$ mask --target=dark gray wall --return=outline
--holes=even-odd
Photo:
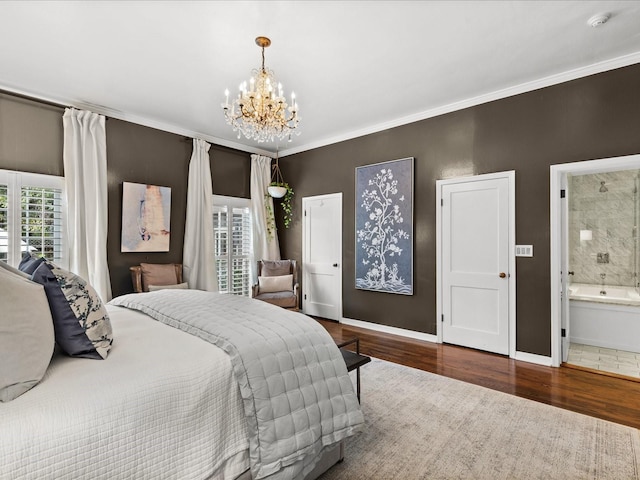
[[[283,173],[295,190],[293,227],[285,231],[279,224],[282,256],[301,259],[301,197],[343,191],[343,300],[345,317],[435,334],[435,180],[457,176],[516,170],[516,242],[535,245],[535,257],[517,259],[517,350],[550,356],[549,185],[549,165],[640,153],[640,64],[627,67],[493,102],[280,159]],[[114,295],[131,291],[128,266],[143,260],[155,262],[181,261],[187,177],[191,145],[180,136],[111,119],[107,123],[109,191],[109,228],[108,251]],[[411,156],[415,157],[414,238],[414,296],[403,296],[363,291],[354,289],[354,167]],[[0,168],[62,175],[62,109],[0,94]],[[121,204],[122,181],[172,186],[171,251],[167,253],[125,254],[119,252]],[[211,151],[214,194],[249,197],[250,155],[214,146]]]
[[[343,316],[432,334],[436,333],[435,183],[438,179],[511,170],[516,170],[516,243],[534,244],[534,258],[517,258],[517,350],[542,355],[550,355],[550,285],[549,166],[555,164],[640,153],[640,65],[634,65],[485,104],[279,159],[285,180],[295,189],[294,222],[288,231],[279,226],[282,258],[301,258],[301,197],[343,191]],[[414,296],[405,296],[354,289],[354,205],[355,167],[405,157],[414,157]]]
[[[188,166],[192,150],[192,140],[185,137],[110,118],[107,123],[108,188],[109,194],[108,260],[114,297],[132,290],[129,267],[141,262],[154,263],[182,263],[188,175]],[[169,252],[121,253],[122,182],[130,182],[171,187],[171,235]],[[213,190],[216,194],[249,198],[250,154],[212,145],[210,152]]]
[[[142,262],[159,263],[182,263],[188,170],[193,141],[182,136],[109,118],[106,124],[107,134],[108,203],[109,211],[107,248],[113,295],[116,296],[133,291],[128,267]],[[0,168],[46,174],[63,175],[63,136],[62,117],[64,109],[9,95],[0,94]],[[169,252],[134,253],[120,253],[120,246],[123,182],[143,183],[171,187],[171,236]],[[250,154],[214,145],[210,148],[213,190],[216,194],[249,198],[250,180]]]
[[[131,291],[131,285],[129,267],[141,262],[154,263],[181,263],[184,234],[188,167],[191,151],[191,144],[184,140],[184,137],[114,119],[108,119],[107,125],[108,187],[108,201],[109,215],[107,251],[113,294],[117,296]],[[122,185],[123,181],[136,183],[158,185],[171,188],[171,231],[169,252],[121,253]]]

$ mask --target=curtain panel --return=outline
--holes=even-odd
[[[107,240],[108,218],[106,140],[105,117],[88,111],[66,108],[63,117],[64,139],[63,156],[68,215],[69,269],[88,281],[98,293],[104,302],[110,301],[112,295],[107,258]]]
[[[218,291],[218,285],[215,258],[213,223],[213,202],[212,181],[209,154],[210,144],[200,139],[193,139],[193,151],[189,166],[187,201],[183,257],[183,276],[191,288],[209,291]]]
[[[251,154],[251,180],[250,184],[251,206],[253,225],[253,250],[252,269],[253,281],[257,283],[257,269],[256,262],[259,260],[280,260],[280,252],[276,228],[270,236],[267,231],[267,219],[266,204],[268,203],[273,213],[274,210],[273,199],[267,195],[267,188],[271,179],[271,158],[255,154]]]

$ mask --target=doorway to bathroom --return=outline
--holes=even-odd
[[[603,373],[633,377],[640,380],[640,248],[638,236],[640,225],[640,155],[629,156],[551,166],[551,208],[552,364],[558,366],[562,364],[595,370]]]

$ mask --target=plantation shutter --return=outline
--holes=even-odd
[[[239,199],[214,195],[214,207],[213,212],[215,256],[218,278],[219,292],[246,296],[250,296],[251,269],[250,264],[252,243],[251,238],[251,217],[248,199]]]
[[[218,278],[218,282],[219,292],[224,293],[229,293],[229,265],[228,235],[227,206],[214,206],[213,212],[214,220],[214,239],[216,267]]]
[[[62,224],[62,189],[53,188],[22,186],[21,191],[21,253],[28,250],[56,263],[60,263],[62,256],[63,237]]]
[[[67,265],[64,200],[64,178],[55,176],[0,170],[0,259],[15,266],[19,264],[22,255],[27,251],[46,258],[66,269]]]
[[[233,208],[232,225],[232,247],[231,252],[232,272],[232,289],[231,293],[238,295],[249,296],[251,271],[250,266],[251,238],[251,224],[249,207],[245,208]]]

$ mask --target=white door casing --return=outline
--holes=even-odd
[[[566,362],[568,358],[570,344],[569,339],[570,339],[569,302],[569,286],[570,282],[569,273],[569,260],[568,237],[569,233],[568,223],[569,225],[568,197],[569,193],[568,188],[567,176],[563,175],[561,182],[564,193],[561,197],[561,225],[563,242],[561,247],[562,269],[560,273],[561,287],[561,301],[562,305],[561,310],[561,320],[562,330],[564,334],[561,339],[562,349],[562,361]]]
[[[488,351],[515,356],[515,172],[500,173],[437,181],[437,215],[438,321],[438,340]]]
[[[568,163],[550,166],[550,238],[551,328],[551,366],[560,366],[563,359],[563,343],[561,333],[562,329],[571,325],[566,305],[562,300],[564,292],[563,287],[567,282],[566,278],[568,262],[566,258],[568,237],[563,230],[562,204],[561,191],[565,184],[567,174],[587,174],[636,169],[640,169],[640,155],[630,155],[626,156]]]
[[[302,198],[303,214],[303,257],[302,270],[303,274],[302,303],[304,313],[340,321],[342,317],[342,193],[331,194]]]

